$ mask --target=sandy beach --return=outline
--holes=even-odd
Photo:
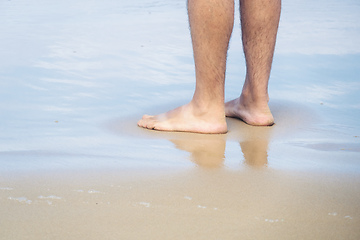
[[[131,1],[65,1],[57,2],[20,0],[0,2],[0,99],[0,239],[22,240],[57,239],[281,239],[360,239],[360,38],[360,3],[354,0],[338,1],[284,1],[270,84],[270,107],[276,120],[273,127],[253,127],[235,119],[227,118],[229,133],[216,135],[152,131],[137,127],[136,122],[144,114],[157,114],[186,103],[191,98],[194,88],[194,68],[185,1],[179,0],[169,2],[149,0]],[[234,99],[240,93],[245,73],[239,25],[237,20],[230,44],[226,80],[226,100]]]

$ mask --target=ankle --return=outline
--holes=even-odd
[[[242,104],[261,105],[267,105],[269,101],[269,96],[267,92],[268,91],[259,91],[246,89],[244,88],[240,96],[240,102],[244,103]]]
[[[225,111],[224,104],[218,104],[210,102],[206,102],[206,103],[199,101],[197,101],[193,99],[189,104],[191,110],[193,115],[199,117],[211,119],[215,119],[217,121],[221,120],[225,120]]]
[[[212,97],[214,98],[209,97],[209,98],[202,97],[202,98],[195,95],[194,96],[190,103],[196,111],[201,112],[206,112],[208,113],[213,112],[224,111],[224,99],[216,98]]]

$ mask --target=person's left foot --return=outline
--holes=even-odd
[[[187,132],[200,133],[219,134],[227,132],[227,126],[225,118],[225,115],[223,111],[215,110],[202,111],[196,108],[196,104],[190,103],[177,108],[168,112],[154,116],[144,115],[141,120],[138,121],[138,126],[144,128],[162,131],[176,131]]]

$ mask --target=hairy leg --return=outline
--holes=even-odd
[[[239,98],[233,100],[225,104],[225,108],[226,116],[239,118],[251,125],[261,125],[266,126],[274,124],[274,120],[268,105],[269,98],[268,91],[268,84],[272,63],[281,8],[281,0],[240,0],[240,8],[243,46],[246,60],[247,71],[245,81],[242,92]]]
[[[166,131],[180,131],[204,133],[223,133],[227,132],[227,128],[225,119],[224,98],[224,87],[227,50],[233,27],[234,15],[234,0],[188,0],[188,11],[195,63],[196,81],[196,86],[194,95],[190,103],[165,113],[154,116],[144,116],[138,123],[139,126],[145,128]]]

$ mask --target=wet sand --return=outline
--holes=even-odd
[[[11,189],[2,189],[2,196],[12,196],[7,199],[3,199],[1,204],[2,222],[1,236],[5,239],[77,239],[82,238],[95,239],[225,239],[356,239],[360,236],[358,231],[360,210],[358,186],[360,182],[357,174],[342,173],[265,170],[248,169],[240,171],[234,171],[226,169],[216,170],[194,169],[181,171],[177,170],[148,173],[139,169],[135,171],[125,171],[73,172],[29,175],[15,178],[9,177],[1,182],[14,187]]]
[[[228,134],[214,135],[154,131],[137,128],[136,121],[145,113],[156,114],[186,103],[191,97],[194,85],[192,53],[184,1],[164,2],[145,0],[136,3],[107,0],[103,1],[66,1],[50,4],[45,1],[8,1],[0,7],[1,32],[0,47],[2,53],[0,60],[0,239],[254,239],[360,239],[360,103],[359,94],[360,32],[360,4],[355,1],[284,2],[276,52],[270,82],[270,105],[276,124],[271,127],[252,127],[236,119],[227,118]],[[235,26],[229,52],[226,91],[226,99],[235,98],[240,91],[245,73],[238,22]]]

